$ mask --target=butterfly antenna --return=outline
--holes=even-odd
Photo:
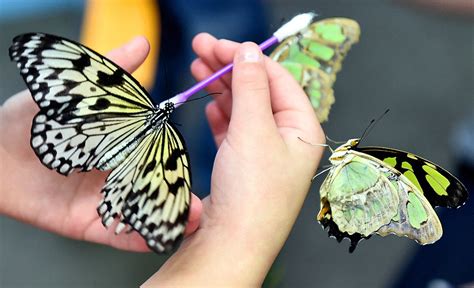
[[[370,127],[372,126],[375,121],[375,119],[373,119],[369,122],[368,126],[365,129],[361,136],[360,138],[359,136],[359,142],[363,141],[361,140],[364,139],[367,134],[367,131],[368,133]]]
[[[336,144],[342,144],[346,142],[344,141],[336,141],[332,139],[328,136],[325,136],[328,141],[333,143]]]
[[[378,117],[379,118],[373,119],[369,122],[369,124],[365,129],[362,135],[359,139],[359,143],[369,134],[375,125],[377,123],[391,110],[389,109],[388,109],[383,113]]]
[[[315,144],[308,142],[304,140],[300,137],[298,137],[299,140],[303,142],[312,146],[328,147],[330,150],[332,154],[334,151],[331,146],[330,146],[327,144],[321,144],[319,143]]]
[[[314,179],[315,179],[319,176],[330,170],[332,167],[333,166],[329,167],[321,171],[314,176],[312,177],[312,181],[314,181]]]
[[[215,95],[221,95],[224,93],[218,92],[213,92],[215,93],[210,93],[206,95],[199,97],[194,98],[183,102],[178,102],[174,105],[188,104],[187,103],[203,99],[204,98]]]

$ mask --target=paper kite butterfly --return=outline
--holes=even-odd
[[[102,190],[103,199],[97,209],[104,225],[108,228],[117,217],[120,222],[114,232],[119,233],[124,229],[138,231],[151,249],[157,252],[166,252],[177,246],[183,236],[189,213],[191,182],[189,159],[182,136],[169,120],[175,104],[168,102],[161,107],[154,104],[147,92],[131,75],[103,56],[80,44],[57,36],[37,33],[16,36],[9,51],[11,59],[16,62],[22,76],[40,110],[33,120],[31,131],[31,146],[38,157],[45,166],[66,176],[75,170],[88,172],[94,168],[101,170],[112,170]]]

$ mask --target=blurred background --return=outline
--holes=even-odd
[[[192,37],[199,32],[210,32],[217,37],[240,41],[262,42],[284,21],[301,12],[315,11],[323,18],[341,16],[358,20],[362,30],[360,42],[349,52],[334,87],[336,99],[328,122],[322,126],[328,136],[337,140],[359,137],[370,120],[389,108],[391,112],[379,122],[363,144],[387,146],[409,151],[431,160],[460,176],[467,186],[472,189],[474,154],[473,2],[469,0],[445,1],[333,0],[226,0],[100,1],[68,0],[0,0],[0,104],[25,87],[17,69],[8,56],[8,48],[14,36],[24,32],[42,31],[80,41],[99,51],[104,52],[128,40],[128,35],[144,34],[151,38],[153,56],[137,76],[149,90],[156,102],[170,97],[188,88],[195,81],[190,77],[189,66],[194,57],[191,48]],[[265,283],[267,287],[451,287],[474,280],[474,208],[473,201],[458,211],[439,210],[445,231],[443,238],[435,244],[423,248],[405,238],[375,236],[361,243],[353,254],[348,253],[349,242],[345,240],[340,244],[329,238],[314,218],[320,208],[318,190],[324,175],[315,181],[291,235],[276,261]],[[165,260],[167,256],[121,252],[108,247],[71,240],[45,232],[0,215],[0,287],[133,287],[141,284],[156,271]],[[177,110],[174,121],[178,123],[190,149],[193,172],[193,190],[202,197],[207,195],[215,148],[204,115],[205,100],[193,102]],[[457,1],[460,6],[452,6]]]

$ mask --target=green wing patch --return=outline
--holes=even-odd
[[[323,122],[327,120],[331,105],[335,102],[334,93],[332,88],[333,84],[336,79],[336,73],[341,69],[342,61],[352,45],[359,41],[360,29],[358,23],[353,20],[344,18],[329,18],[311,24],[306,31],[287,39],[274,50],[270,56],[274,60],[280,62],[294,77],[306,92],[314,108],[319,121]]]
[[[417,186],[433,207],[438,207],[457,208],[463,205],[468,200],[468,192],[464,185],[454,176],[446,170],[430,161],[410,153],[394,149],[382,147],[364,147],[354,149],[367,154],[383,161],[404,175]]]

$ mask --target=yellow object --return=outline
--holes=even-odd
[[[156,0],[87,0],[85,9],[81,39],[82,43],[100,53],[104,54],[111,50],[124,44],[130,40],[135,36],[142,35],[146,37],[150,43],[150,52],[146,60],[133,74],[148,91],[152,87],[156,72],[159,49],[160,30],[159,21],[159,12]]]

